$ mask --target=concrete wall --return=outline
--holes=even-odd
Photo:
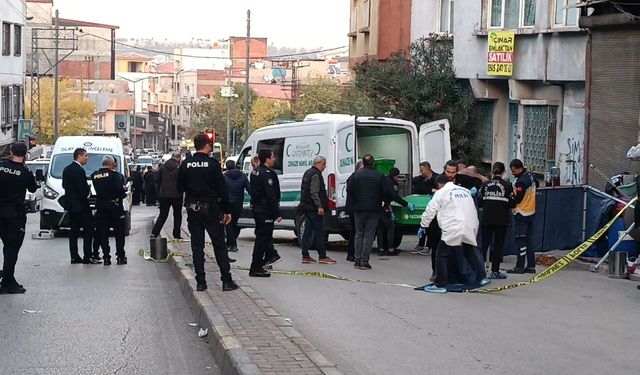
[[[4,0],[0,2],[0,22],[7,22],[11,24],[11,44],[10,55],[6,56],[0,55],[0,83],[3,85],[23,85],[23,81],[25,62],[25,38],[24,36],[27,31],[25,27],[25,19],[23,14],[19,13],[15,8],[24,10],[24,2],[20,0]],[[14,25],[22,25],[21,55],[17,56],[14,55],[15,40],[14,39]]]
[[[439,0],[413,0],[411,6],[411,41],[414,41],[429,34],[437,31],[439,14]]]
[[[513,79],[522,80],[584,81],[585,76],[586,32],[566,30],[560,32],[549,27],[549,18],[553,12],[548,6],[554,2],[548,1],[537,1],[536,20],[536,27],[532,29],[516,29],[514,69]],[[482,14],[482,7],[483,1],[479,0],[465,2],[464,8],[456,3],[454,25],[455,34],[454,55],[454,62],[458,78],[489,78],[486,72],[487,56],[487,33],[495,29],[487,29]]]
[[[561,184],[579,184],[585,182],[584,177],[584,130],[585,108],[585,86],[581,83],[572,83],[565,85],[562,113],[562,123],[558,129],[556,147],[556,155],[557,164],[561,170]]]
[[[350,61],[350,67],[367,59],[367,57],[376,58],[378,54],[378,35],[380,31],[379,26],[379,12],[380,2],[386,0],[351,0],[351,14],[354,19],[354,24],[351,31],[349,55]],[[368,27],[369,33],[362,32]],[[369,4],[367,9],[365,4]]]
[[[188,71],[189,70],[206,69],[219,70],[223,70],[231,64],[229,44],[224,44],[219,48],[183,48],[175,49],[174,52],[177,55],[189,55],[187,56],[175,56],[174,68],[176,72],[182,70]],[[265,50],[261,56],[266,56],[266,50]],[[200,57],[217,57],[215,58],[198,58]],[[240,59],[236,62],[240,65]],[[241,45],[245,45],[243,40]],[[190,56],[200,56],[198,57],[188,57]],[[244,66],[244,61],[242,61],[242,66]],[[242,56],[245,55],[243,50]]]

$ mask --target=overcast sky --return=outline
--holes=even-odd
[[[54,0],[54,7],[60,11],[60,17],[116,25],[120,27],[116,37],[136,37],[187,41],[192,38],[215,39],[246,35],[246,10],[251,8],[251,36],[267,37],[269,44],[273,43],[279,47],[331,48],[348,45],[349,13],[349,2],[344,0],[324,0],[320,1],[304,0],[188,0],[169,1],[147,0],[112,0],[108,1],[86,0]]]

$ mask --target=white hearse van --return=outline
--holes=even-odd
[[[73,154],[76,148],[85,148],[89,155],[89,160],[84,167],[89,184],[92,185],[90,177],[93,172],[101,168],[102,158],[106,155],[112,155],[116,161],[118,172],[127,177],[129,176],[128,170],[121,140],[116,137],[88,136],[62,136],[56,142],[52,152],[49,169],[46,176],[46,181],[43,190],[43,196],[40,213],[40,229],[57,230],[69,228],[69,219],[61,204],[65,198],[62,183],[63,169],[73,162]],[[131,226],[131,191],[127,182],[128,197],[123,200],[123,205],[126,212],[125,234],[129,234]],[[91,187],[92,195],[90,202],[93,209],[95,206],[95,190]]]
[[[319,155],[326,156],[328,166],[323,173],[331,212],[325,216],[325,229],[327,233],[347,234],[350,229],[349,215],[345,212],[347,179],[354,171],[356,161],[366,154],[372,154],[376,158],[393,159],[400,172],[401,195],[411,194],[411,177],[419,175],[419,162],[429,161],[434,171],[440,173],[451,156],[449,124],[446,119],[424,124],[418,129],[414,123],[399,119],[328,114],[307,115],[305,121],[263,127],[253,132],[243,146],[238,158],[238,165],[246,174],[251,171],[250,159],[261,149],[271,148],[276,156],[275,170],[279,175],[281,191],[281,210],[283,219],[275,228],[294,230],[296,234],[300,233],[303,221],[296,211],[300,198],[300,188],[303,174],[312,164],[313,159]],[[249,197],[245,196],[243,213],[239,221],[240,227],[253,227],[254,223],[249,205]]]

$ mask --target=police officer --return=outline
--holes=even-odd
[[[264,259],[265,252],[269,250],[273,251],[273,238],[274,222],[280,222],[282,219],[280,212],[280,189],[277,173],[271,168],[275,165],[276,158],[271,149],[261,149],[258,154],[260,162],[260,166],[252,172],[252,175],[250,180],[252,193],[251,198],[251,205],[253,209],[253,215],[255,223],[255,240],[249,276],[254,277],[269,277],[271,274],[262,267],[273,265],[283,259],[275,252],[270,258],[265,261]]]
[[[104,266],[110,266],[111,262],[109,240],[109,228],[113,228],[115,233],[117,265],[123,265],[127,264],[127,260],[124,247],[125,245],[125,212],[123,206],[122,201],[126,196],[126,192],[124,186],[125,177],[115,170],[115,159],[109,155],[105,155],[102,160],[102,168],[94,172],[91,176],[96,194],[96,207],[97,211],[96,218],[97,233],[96,234],[97,240],[103,250],[104,260]]]
[[[22,143],[16,143],[11,146],[11,159],[0,162],[0,238],[3,243],[4,267],[3,265],[2,281],[0,285],[0,294],[23,294],[27,290],[15,280],[14,273],[19,251],[24,239],[26,219],[25,196],[26,191],[35,192],[38,188],[33,174],[24,166],[27,149],[26,145]]]
[[[178,177],[178,191],[185,194],[185,205],[187,209],[187,217],[188,227],[191,237],[191,245],[197,285],[197,291],[203,291],[207,289],[204,266],[204,234],[206,230],[213,243],[215,257],[221,273],[222,287],[223,291],[231,291],[239,288],[232,279],[228,254],[224,236],[225,225],[230,223],[231,217],[226,185],[219,162],[209,156],[212,151],[212,146],[204,134],[199,134],[194,139],[196,152],[192,157],[185,160],[180,166]]]

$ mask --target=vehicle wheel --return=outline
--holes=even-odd
[[[129,236],[131,229],[131,215],[130,211],[129,211],[125,213],[125,236]]]
[[[395,227],[394,232],[394,239],[393,248],[396,249],[399,247],[402,242],[403,237],[403,233],[402,232],[398,227]]]

